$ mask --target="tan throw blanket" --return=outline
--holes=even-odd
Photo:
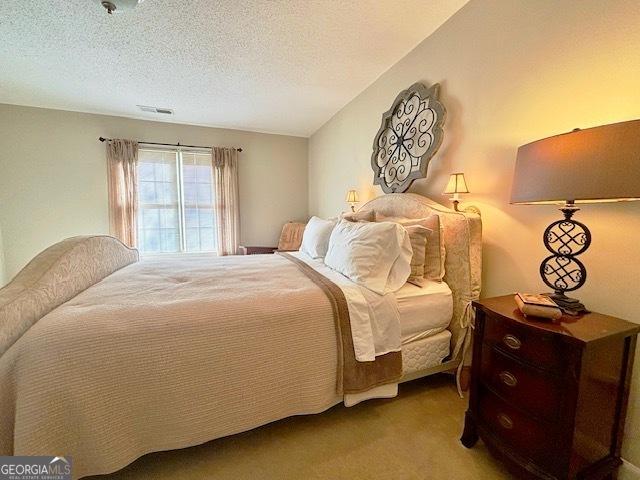
[[[368,366],[353,365],[345,303],[336,289],[289,259],[276,255],[219,258],[199,255],[147,260],[117,271],[41,318],[0,359],[0,455],[72,455],[75,477],[116,471],[145,453],[185,447],[249,429],[287,416],[320,412],[342,400],[336,389],[342,371],[344,391],[357,391],[385,380],[375,377],[374,361]],[[394,360],[385,360],[381,373],[392,381],[400,375]],[[341,342],[336,342],[336,323],[339,327]]]
[[[337,391],[341,394],[360,393],[377,386],[397,382],[402,374],[402,352],[392,352],[379,356],[372,362],[358,362],[355,357],[348,306],[345,296],[339,287],[306,263],[291,255],[283,252],[278,253],[296,264],[317,286],[321,288],[331,303],[336,327],[338,354]]]

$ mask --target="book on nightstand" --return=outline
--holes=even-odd
[[[516,293],[514,297],[519,310],[526,316],[530,316],[553,319],[555,320],[560,318],[563,313],[560,307],[555,302],[545,295],[539,294],[534,294]]]

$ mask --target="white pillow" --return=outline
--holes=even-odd
[[[300,250],[312,258],[321,258],[325,256],[327,252],[329,241],[331,233],[337,222],[333,220],[325,220],[315,216],[313,216],[306,225],[301,243]]]
[[[388,222],[375,223],[340,221],[333,230],[330,237],[328,250],[325,259],[326,265],[348,277],[354,282],[380,294],[396,291],[406,283],[411,271],[410,263],[412,255],[412,250],[409,234],[400,224]]]
[[[424,278],[430,280],[442,282],[445,272],[445,260],[446,254],[444,242],[444,236],[443,227],[438,214],[433,214],[421,219],[414,219],[399,217],[389,217],[376,213],[376,222],[390,221],[399,223],[404,226],[411,225],[421,225],[431,231],[426,244],[424,267]]]

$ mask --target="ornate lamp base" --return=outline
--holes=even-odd
[[[577,210],[573,202],[568,202],[561,210],[565,219],[554,222],[545,230],[543,240],[545,247],[553,254],[543,260],[540,266],[540,274],[545,284],[555,291],[548,296],[553,300],[567,313],[584,313],[588,311],[579,300],[565,296],[565,292],[576,290],[586,283],[586,269],[583,263],[575,257],[587,250],[591,242],[591,234],[587,226],[571,218]]]

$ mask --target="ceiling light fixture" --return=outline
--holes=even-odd
[[[130,10],[134,8],[145,0],[95,0],[99,3],[106,9],[108,14],[119,13],[126,10]]]

